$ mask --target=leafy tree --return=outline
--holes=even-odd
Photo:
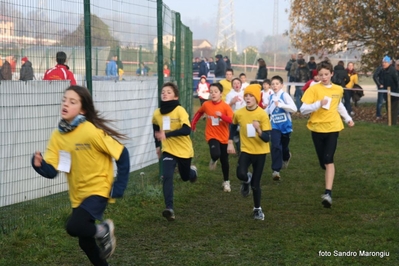
[[[109,26],[104,23],[99,17],[95,15],[91,15],[91,24],[92,46],[109,46],[114,47],[119,46],[119,41],[114,38],[111,34],[109,30]],[[72,32],[63,37],[60,42],[61,45],[70,46],[85,46],[84,31],[85,26],[82,18],[81,22],[74,32]]]
[[[342,51],[357,51],[361,53],[360,57],[361,69],[365,71],[372,70],[381,63],[383,56],[387,54],[393,57],[397,57],[398,43],[396,36],[399,36],[399,21],[398,16],[399,6],[396,0],[353,0],[349,1],[345,0],[292,0],[291,4],[290,17],[291,27],[289,33],[292,45],[305,53],[323,55],[327,53],[331,54],[335,54]]]

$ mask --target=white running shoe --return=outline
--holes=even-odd
[[[275,181],[279,181],[280,179],[280,173],[276,171],[275,170],[272,174],[272,179]]]
[[[223,191],[226,192],[231,192],[231,190],[230,181],[225,181],[222,183]]]
[[[254,208],[253,212],[253,216],[255,220],[264,220],[265,216],[264,217],[264,213],[263,213],[261,208],[256,209]]]

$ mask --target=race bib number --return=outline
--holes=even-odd
[[[277,124],[280,123],[286,122],[288,119],[286,113],[281,113],[279,114],[272,114],[271,118],[273,123]]]
[[[219,124],[219,117],[216,117],[210,116],[212,124],[212,126],[218,126]]]

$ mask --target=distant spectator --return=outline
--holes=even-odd
[[[17,64],[15,56],[11,55],[12,56],[7,56],[6,59],[10,64],[12,74],[13,73],[17,72],[16,71],[16,64]]]
[[[12,80],[12,77],[11,66],[8,60],[5,60],[5,61],[2,66],[0,72],[1,76],[1,80]]]
[[[136,75],[139,76],[148,76],[149,70],[149,69],[142,61],[139,65],[139,67],[136,71]]]
[[[290,71],[292,65],[296,60],[296,54],[291,54],[291,58],[290,59],[286,64],[285,70],[287,71],[287,78],[289,82],[293,82],[293,80],[291,80]]]
[[[215,75],[216,78],[224,78],[226,73],[226,64],[224,60],[223,61],[223,56],[221,54],[217,54],[215,58],[216,58],[216,62]]]
[[[257,60],[258,62],[259,67],[256,75],[256,79],[259,80],[263,80],[267,79],[268,73],[268,71],[264,59],[260,58]]]
[[[115,55],[116,63],[119,71],[119,69],[123,69],[122,70],[124,69],[123,62],[118,58],[119,57]]]
[[[349,62],[346,69],[349,79],[347,83],[346,84],[346,90],[344,90],[344,105],[347,110],[348,113],[352,116],[356,114],[352,111],[351,102],[352,97],[354,91],[350,89],[353,89],[355,85],[359,83],[358,75],[355,69],[354,68],[354,64],[353,62]]]
[[[377,87],[377,90],[383,90],[384,86],[383,85],[383,65],[384,63],[381,64],[381,65],[377,67],[373,74],[373,79]],[[378,120],[382,119],[382,115],[381,111],[385,96],[383,96],[387,93],[383,93],[377,92],[378,96],[377,95],[376,112],[376,120]]]
[[[201,58],[199,64],[199,68],[198,77],[205,76],[209,75],[208,74],[209,69],[208,68],[207,64],[204,59],[205,58]]]
[[[246,79],[246,75],[245,73],[241,73],[239,76],[240,79],[242,84],[241,90],[244,90],[249,84]]]
[[[193,61],[193,62],[192,66],[193,72],[197,72],[199,71],[199,67],[200,61],[199,57],[195,57]]]
[[[209,73],[210,75],[214,75],[216,67],[216,65],[212,56],[211,58],[210,56],[209,61]]]
[[[315,57],[313,56],[311,56],[308,63],[308,67],[310,72],[310,79],[313,79],[313,70],[316,70],[317,66],[317,65],[315,61]]]
[[[220,80],[219,82],[223,87],[222,96],[222,100],[225,101],[226,95],[230,92],[232,88],[232,84],[231,81],[232,81],[234,77],[234,73],[233,69],[227,69],[225,75],[225,79]],[[222,59],[221,61],[223,61]]]
[[[114,55],[111,60],[107,63],[106,68],[106,76],[110,76],[114,77],[118,76],[118,67],[116,61],[118,56]]]
[[[54,67],[47,70],[44,75],[43,80],[70,80],[70,84],[73,85],[77,85],[74,75],[69,69],[69,67],[65,64],[67,60],[67,56],[66,56],[65,52],[59,51],[56,55],[56,59],[57,65]]]
[[[391,92],[397,93],[399,92],[398,79],[398,75],[393,63],[392,59],[388,56],[383,57],[382,66],[382,75],[383,81],[382,79],[383,90],[387,90],[389,86],[391,88]],[[399,98],[391,95],[391,111],[392,125],[396,125],[397,123],[398,109]],[[387,94],[384,94],[384,100],[387,100]]]
[[[290,72],[290,76],[296,77],[295,78],[295,82],[304,83],[305,83],[310,79],[309,76],[310,75],[307,63],[306,62],[303,57],[303,53],[298,51],[297,56],[297,61],[292,64]],[[303,94],[302,89],[303,86],[299,85],[296,85],[295,88],[295,95],[294,93],[295,101],[298,110],[300,110],[301,104],[302,104],[301,99]]]
[[[344,88],[346,87],[346,85],[350,80],[347,70],[345,68],[344,63],[341,59],[335,67],[334,65],[334,71],[333,75],[331,79],[331,82]],[[350,113],[349,111],[348,113]]]
[[[306,83],[305,84],[302,88],[303,93],[304,92],[311,86],[315,84],[320,83],[320,77],[319,77],[317,69],[313,69],[315,70],[312,70],[312,73],[313,79],[310,80]]]
[[[207,80],[205,75],[200,77],[200,81],[197,86],[197,94],[199,98],[201,107],[203,103],[209,99],[210,92],[209,94],[210,87],[210,84]]]
[[[119,56],[115,56],[117,67],[118,72],[117,70],[117,72],[119,77],[119,80],[122,80],[122,77],[124,73],[124,69],[123,62],[117,57]]]
[[[231,69],[232,67],[231,66],[231,62],[228,56],[224,56],[223,59],[225,61],[226,65],[226,69]]]
[[[20,80],[24,81],[29,80],[33,80],[34,75],[33,71],[32,64],[28,59],[27,57],[23,57],[21,60],[21,66],[22,64],[20,71]]]
[[[170,68],[169,70],[168,64],[164,64],[163,73],[164,77],[170,77]]]
[[[291,58],[290,59],[287,63],[285,69],[287,72],[287,78],[288,82],[295,82],[295,76],[293,76],[289,73],[291,73],[291,68],[293,63],[296,62],[296,54],[291,54]],[[287,91],[289,95],[291,95],[290,92],[291,85],[289,83],[287,86]]]

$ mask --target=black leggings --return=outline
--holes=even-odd
[[[228,181],[229,179],[229,163],[227,149],[227,144],[221,144],[218,140],[214,139],[211,139],[208,141],[211,159],[216,162],[219,158],[221,163],[223,176],[224,181]]]
[[[253,193],[254,208],[258,208],[262,206],[260,206],[261,196],[261,191],[260,182],[264,167],[266,160],[266,154],[249,154],[241,151],[239,158],[237,169],[237,178],[243,182],[247,182],[248,178],[247,174],[249,171],[249,167],[252,165],[253,170],[251,182],[251,186]]]
[[[95,220],[87,211],[80,207],[73,209],[71,214],[66,224],[66,230],[68,234],[74,237],[78,237],[79,241],[79,245],[86,254],[89,259],[93,265],[98,266],[106,266],[108,265],[107,261],[100,258],[100,251],[95,239],[94,236],[96,234],[96,230]]]
[[[339,133],[339,132],[320,133],[316,132],[311,132],[312,138],[314,145],[318,158],[320,167],[325,170],[326,169],[325,165],[328,164],[334,163],[334,155],[336,150]]]

